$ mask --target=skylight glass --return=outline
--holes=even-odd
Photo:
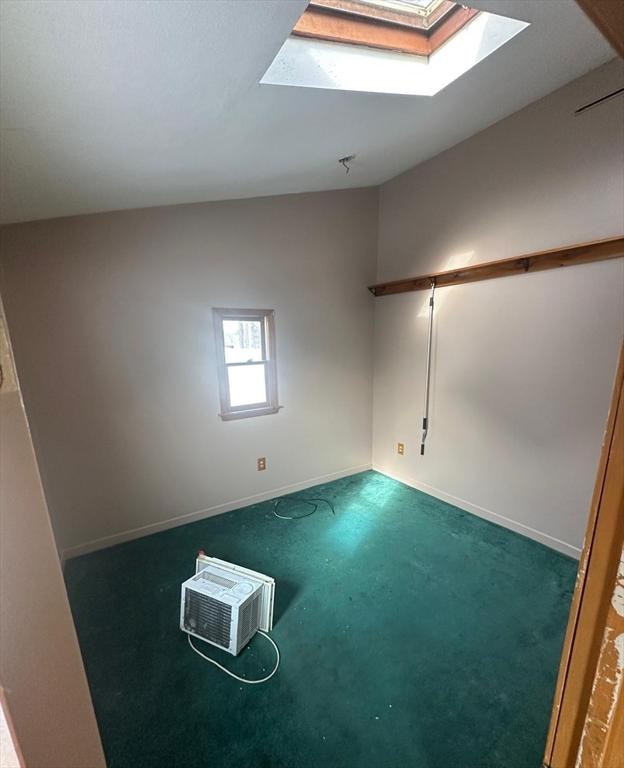
[[[395,11],[414,12],[415,9],[426,11],[432,10],[434,6],[441,4],[442,0],[358,0],[364,4]]]

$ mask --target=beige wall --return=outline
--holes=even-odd
[[[426,297],[420,292],[375,300],[375,386],[373,466],[462,507],[576,555],[581,544],[624,322],[623,267],[621,260],[442,289],[437,294],[430,432],[425,457],[419,456],[426,340]],[[382,186],[380,196],[378,279],[394,279],[623,233],[624,229],[624,170],[621,96],[575,118],[574,109],[622,85],[622,62],[612,62]],[[396,455],[396,441],[407,443],[406,457]]]
[[[365,288],[374,278],[377,229],[377,190],[366,189],[130,211],[9,226],[3,230],[2,284],[18,367],[59,549],[75,554],[86,543],[111,544],[133,531],[145,534],[208,509],[219,511],[274,494],[278,489],[305,484],[370,467],[371,448],[373,300]],[[276,314],[279,390],[282,409],[278,414],[231,422],[220,421],[211,313],[214,306],[274,308]],[[257,473],[256,457],[267,456],[268,471]]]
[[[27,768],[99,768],[105,765],[93,709],[59,564],[53,536],[20,394],[7,374],[0,396],[0,681],[16,736]],[[8,373],[8,357],[3,355],[2,370]]]

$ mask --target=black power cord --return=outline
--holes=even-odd
[[[303,499],[301,498],[290,496],[284,496],[278,498],[274,501],[273,514],[278,518],[286,520],[296,520],[305,518],[314,514],[322,503],[328,505],[333,515],[335,516],[335,509],[333,505],[329,500],[322,498]],[[292,516],[280,515],[277,510],[280,504],[287,500],[294,501],[309,505],[313,508],[310,511],[300,515]]]

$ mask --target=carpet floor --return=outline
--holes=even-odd
[[[278,520],[269,501],[69,560],[64,573],[109,768],[511,768],[540,768],[560,651],[575,578],[576,561],[372,471],[299,492],[297,498],[323,497],[333,501],[336,516],[323,504],[314,515],[297,521]],[[211,555],[269,574],[277,580],[274,637],[282,654],[281,668],[268,684],[243,686],[194,654],[179,627],[180,584],[194,573],[195,552],[201,548]],[[257,635],[237,658],[196,640],[207,653],[239,674],[257,678],[273,667],[274,653],[266,639]],[[307,510],[299,502],[284,501],[279,514],[299,514]]]

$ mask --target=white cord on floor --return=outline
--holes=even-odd
[[[280,654],[277,645],[269,635],[259,629],[257,633],[263,636],[274,646],[276,654],[276,662],[272,671],[266,676],[260,679],[250,680],[237,675],[223,666],[215,660],[205,655],[199,650],[195,646],[192,641],[190,633],[187,636],[189,644],[194,651],[205,660],[216,666],[231,677],[245,684],[258,684],[268,681],[278,670],[280,662]]]

